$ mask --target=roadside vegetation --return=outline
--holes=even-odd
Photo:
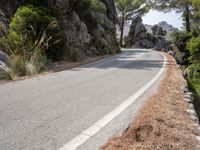
[[[200,27],[200,1],[198,0],[168,0],[164,1],[160,0],[149,0],[149,5],[153,8],[157,10],[167,12],[172,10],[176,10],[178,13],[182,13],[182,17],[184,22],[184,28],[180,30],[176,30],[172,33],[171,37],[171,41],[173,45],[173,48],[175,52],[175,57],[178,63],[179,64],[180,64],[185,76],[192,91],[194,92],[195,96],[195,106],[199,116],[200,118]]]
[[[23,0],[25,1],[20,1],[20,5],[16,9],[10,18],[7,31],[5,35],[0,38],[0,46],[3,51],[9,56],[10,60],[9,65],[2,69],[2,66],[0,69],[0,80],[9,80],[20,77],[28,75],[35,75],[48,70],[52,68],[54,62],[62,60],[69,61],[82,61],[88,57],[88,56],[95,55],[99,56],[100,55],[115,53],[120,48],[113,47],[114,50],[111,53],[112,46],[107,44],[109,50],[105,51],[105,46],[102,46],[102,43],[96,41],[96,39],[90,39],[94,41],[88,42],[88,49],[94,44],[95,48],[93,48],[95,52],[89,55],[84,50],[86,44],[82,42],[84,49],[82,49],[71,42],[81,41],[79,39],[69,40],[65,37],[65,29],[62,28],[63,22],[63,17],[66,21],[73,12],[77,13],[81,20],[87,25],[88,29],[96,29],[104,21],[99,18],[92,15],[92,11],[107,15],[105,14],[107,13],[106,6],[101,1],[97,0],[63,0],[61,5],[55,0],[50,3],[48,0]],[[75,22],[71,21],[71,22],[78,26],[77,29],[85,27],[83,24]],[[71,33],[73,36],[73,30],[77,30],[69,26],[69,30],[72,29]],[[104,32],[102,36],[106,36],[107,31]],[[101,51],[98,49],[104,49]],[[97,48],[98,50],[94,49]]]

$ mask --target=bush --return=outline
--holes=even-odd
[[[190,39],[190,35],[189,35],[185,32],[177,30],[178,31],[174,31],[171,35],[172,42],[174,46],[176,53],[175,57],[179,64],[184,65],[186,65],[186,67],[189,63],[188,59],[190,55],[189,54],[189,50],[187,48],[187,43]]]
[[[13,74],[13,76],[18,76],[20,77],[26,75],[27,71],[26,73],[26,61],[24,57],[20,56],[16,56],[12,58],[11,61],[11,65],[10,70],[11,68],[11,74]]]
[[[104,4],[99,0],[91,0],[91,8],[92,10],[106,14],[106,8]]]
[[[12,73],[18,76],[23,76],[27,74],[35,74],[47,69],[49,60],[47,59],[56,60],[61,59],[63,54],[62,49],[63,51],[63,45],[62,41],[63,37],[63,34],[57,22],[56,18],[49,16],[47,12],[43,9],[38,8],[31,5],[23,6],[18,9],[13,17],[9,26],[8,34],[4,37],[0,39],[0,43],[6,52],[6,53],[10,55],[12,59],[12,63],[11,68]]]
[[[188,43],[188,47],[191,57],[190,55],[190,60],[191,62],[200,64],[200,36],[198,37],[193,37]]]
[[[4,70],[0,68],[0,80],[12,80],[12,78],[10,74],[8,73],[10,72],[7,72]]]
[[[15,53],[22,55],[25,53],[31,53],[32,49],[40,44],[40,46],[41,50],[45,52],[49,58],[54,59],[52,60],[60,59],[62,55],[62,48],[63,50],[62,43],[62,38],[63,40],[62,32],[55,18],[48,15],[47,11],[44,10],[46,9],[40,9],[31,5],[27,5],[29,6],[23,6],[19,8],[18,9],[10,23],[9,27],[9,31],[7,37],[7,39],[13,43],[14,44],[8,43],[8,45],[13,45],[12,49],[15,49]],[[22,50],[22,45],[24,46]],[[19,46],[21,50],[18,49]],[[29,48],[32,47],[31,49]]]

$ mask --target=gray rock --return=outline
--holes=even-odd
[[[2,16],[4,15],[0,13],[0,37],[4,36],[6,34],[7,30],[7,21],[5,17],[6,16]]]
[[[105,4],[107,11],[107,17],[112,21],[114,22],[112,23],[117,23],[118,22],[118,18],[116,9],[114,0],[100,0]]]
[[[136,18],[132,20],[132,25],[131,23],[130,31],[128,37],[127,37],[125,42],[126,47],[144,48],[149,48],[154,47],[154,45],[152,41],[147,38],[149,38],[153,39],[153,37],[149,35],[151,33],[147,33],[147,31],[144,25],[143,25],[141,17],[137,16],[139,17],[136,17]]]
[[[151,33],[147,32],[147,30],[142,22],[142,20],[140,16],[139,16],[132,20],[131,28],[130,26],[130,31],[128,37],[127,37],[125,42],[126,47],[130,47],[145,48],[153,48],[159,50],[165,49],[168,50],[169,48],[170,43],[168,42],[164,36],[166,35],[166,31],[161,27],[157,25],[156,25],[152,27],[152,31],[153,35]]]
[[[161,26],[155,25],[152,27],[152,32],[154,36],[165,36],[166,34],[166,30],[164,30]]]
[[[118,51],[119,49],[117,42],[116,35],[116,28],[114,23],[104,14],[97,12],[95,12],[91,10],[89,12],[93,18],[98,18],[100,21],[95,27],[91,28],[89,28],[89,33],[91,34],[93,43],[92,43],[96,48],[98,52],[97,54],[101,53],[103,54],[110,53],[112,51]]]
[[[10,60],[9,56],[0,49],[0,61],[6,65],[6,66],[10,66]]]
[[[142,47],[147,48],[152,48],[154,45],[152,42],[147,39],[143,39],[138,41],[134,44],[134,48],[142,48],[140,47],[144,48]]]
[[[91,40],[91,37],[88,31],[87,27],[84,22],[81,21],[78,15],[74,12],[73,12],[67,16],[64,16],[63,20],[62,18],[61,26],[63,29],[65,37],[65,40],[66,50],[73,49],[79,49],[83,51],[84,52],[88,47]]]

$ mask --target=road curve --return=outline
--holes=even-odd
[[[113,57],[80,67],[69,70],[35,78],[5,84],[0,86],[0,150],[35,150],[39,149],[43,150],[57,150],[112,111],[145,85],[149,81],[159,72],[163,65],[163,57],[158,52],[147,50],[123,50],[122,54]]]

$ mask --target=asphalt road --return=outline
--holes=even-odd
[[[73,69],[52,74],[16,82],[0,85],[0,150],[57,150],[67,143],[71,140],[117,107],[142,87],[158,73],[162,66],[163,62],[163,58],[158,52],[146,50],[123,50],[122,54],[84,66]],[[83,147],[82,149],[94,149],[89,146],[87,148]]]

